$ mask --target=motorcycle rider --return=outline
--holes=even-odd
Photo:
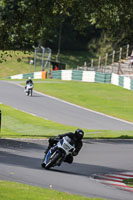
[[[25,91],[27,89],[27,85],[30,84],[34,85],[33,84],[33,82],[31,78],[32,77],[28,77],[28,80],[26,82]]]
[[[70,132],[64,134],[58,135],[58,136],[54,138],[55,137],[51,137],[49,140],[49,145],[45,152],[45,156],[48,153],[49,149],[55,145],[59,140],[66,136],[70,137],[73,142],[74,142],[75,146],[75,152],[74,150],[73,154],[69,154],[68,157],[67,155],[64,161],[65,162],[67,162],[71,164],[73,161],[73,156],[79,155],[78,154],[81,149],[83,145],[83,144],[82,140],[84,135],[84,131],[80,129],[78,129],[74,132],[76,133]],[[41,164],[43,168],[44,166],[45,168],[44,163]]]

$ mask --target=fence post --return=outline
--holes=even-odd
[[[101,56],[99,56],[98,64],[98,68],[100,68],[101,64]]]
[[[88,63],[84,62],[84,69],[86,72],[87,68],[87,64]]]
[[[120,48],[119,59],[119,63],[121,61],[122,53],[122,48]]]
[[[0,133],[1,131],[1,109],[0,111]]]
[[[36,70],[36,61],[37,53],[37,49],[35,49],[34,54],[34,73]]]
[[[93,68],[94,61],[95,60],[91,59],[91,68]]]
[[[115,55],[115,51],[114,49],[112,56],[112,65],[114,62]]]
[[[127,45],[126,58],[128,58],[129,50],[129,44]]]
[[[44,71],[44,55],[45,49],[42,45],[41,47],[42,51],[42,71]]]
[[[107,65],[108,57],[108,53],[106,53],[105,62],[105,68]]]
[[[120,48],[119,59],[118,72],[117,74],[120,74],[120,71],[122,74],[121,65],[121,58],[122,52],[122,48]]]

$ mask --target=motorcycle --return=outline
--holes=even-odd
[[[33,88],[33,84],[27,84],[25,90],[27,96],[32,96]]]
[[[65,160],[66,156],[70,155],[69,154],[73,155],[72,154],[75,149],[75,145],[71,139],[67,136],[66,136],[64,137],[57,142],[58,143],[54,145],[54,146],[50,148],[48,152],[44,157],[42,164],[42,167],[46,169],[50,169],[51,167],[60,166],[63,161]]]

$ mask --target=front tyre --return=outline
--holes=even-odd
[[[31,97],[32,95],[32,90],[31,88],[30,95]]]
[[[45,168],[45,163],[43,163],[41,164],[42,168]]]
[[[53,157],[49,159],[48,163],[45,165],[45,169],[50,169],[57,161],[60,157],[60,153],[56,153]]]

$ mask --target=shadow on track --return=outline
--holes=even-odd
[[[0,151],[0,163],[4,164],[5,165],[12,165],[20,167],[28,168],[38,170],[44,170],[44,173],[59,173],[83,176],[89,177],[96,173],[97,174],[117,172],[121,172],[125,171],[121,169],[111,168],[103,166],[94,165],[81,163],[75,163],[77,162],[70,164],[64,163],[59,167],[51,168],[51,170],[45,170],[41,168],[41,165],[42,159],[38,158],[30,157],[29,156],[17,155],[14,153],[12,153]]]
[[[31,98],[38,97],[43,97],[44,99],[44,96],[33,94]]]
[[[88,176],[88,177],[94,174],[110,173],[117,172],[122,172],[126,170],[121,169],[108,167],[104,166],[94,165],[82,163],[78,163],[74,162],[72,164],[64,163],[59,167],[51,168],[51,170],[45,170],[41,168],[41,165],[43,157],[43,153],[47,146],[48,142],[49,141],[43,140],[32,140],[24,141],[12,139],[0,139],[0,147],[4,149],[6,149],[6,151],[0,151],[0,164],[11,165],[27,168],[40,170],[44,170],[44,173],[60,173],[76,175],[83,176]],[[34,157],[34,153],[35,151],[39,153],[40,156],[41,154],[41,159],[39,158]],[[21,152],[21,155],[17,155],[16,152]],[[27,154],[27,155],[24,154],[28,153]],[[30,152],[30,157],[29,155]]]
[[[1,163],[5,165],[12,165],[22,167],[34,169],[38,169],[41,168],[41,159],[27,156],[19,155],[14,154],[16,153],[12,153],[0,151],[0,163]]]
[[[53,171],[61,173],[76,175],[84,176],[89,177],[95,174],[102,174],[109,173],[118,172],[122,172],[126,170],[114,168],[104,167],[106,166],[93,165],[89,164],[77,163],[73,163],[72,165],[71,163],[71,167],[69,163],[68,165],[70,166],[68,168],[67,164],[63,166],[63,164],[60,168],[56,169],[58,168],[54,169],[51,169],[51,171]]]
[[[18,150],[20,151],[24,149],[27,150],[31,150],[33,149],[36,150],[34,149],[38,150],[42,150],[46,149],[47,143],[47,141],[45,140],[31,140],[25,139],[25,141],[24,141],[20,139],[19,141],[15,139],[0,139],[0,147],[7,149],[13,149]]]

